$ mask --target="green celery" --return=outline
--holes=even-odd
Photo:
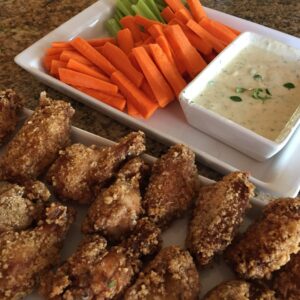
[[[143,16],[147,18],[152,20],[159,21],[155,15],[143,0],[139,0],[137,4],[137,6],[142,13]]]
[[[116,6],[125,16],[130,15],[132,14],[130,10],[128,9],[123,0],[117,0],[116,5]]]
[[[158,4],[164,7],[166,7],[166,4],[164,0],[155,0],[156,4]]]
[[[145,3],[153,13],[156,17],[161,23],[165,23],[163,19],[160,15],[160,12],[154,0],[144,0]],[[143,0],[139,0],[141,1]]]
[[[104,24],[105,24],[105,27],[111,36],[116,36],[119,30],[121,30],[121,27],[119,23],[116,19],[112,18],[111,18],[107,20],[106,20]]]
[[[114,19],[115,17],[118,21],[124,17],[124,14],[117,8],[115,12]]]

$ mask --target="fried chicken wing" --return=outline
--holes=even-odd
[[[231,242],[240,224],[242,223],[244,214],[249,204],[250,197],[254,195],[254,186],[248,180],[248,173],[234,172],[224,177],[221,181],[209,186],[205,186],[200,189],[199,197],[194,208],[192,217],[189,224],[186,242],[187,247],[200,265],[208,264],[213,258],[215,254],[224,250]]]
[[[130,232],[136,224],[139,217],[143,211],[141,203],[140,182],[143,170],[146,166],[142,159],[138,158],[135,158],[126,163],[117,175],[117,179],[115,183],[98,195],[97,197],[90,207],[82,226],[82,231],[85,233],[98,233],[102,234],[107,238],[111,240],[119,240]]]
[[[59,157],[50,168],[47,175],[47,179],[53,186],[55,192],[60,198],[74,201],[82,204],[94,201],[94,190],[96,186],[100,189],[106,182],[114,176],[123,161],[131,157],[137,156],[145,151],[145,135],[141,132],[133,132],[123,138],[115,146],[97,148],[96,146],[87,147],[80,144],[75,144],[60,152]]]
[[[36,283],[38,277],[40,273],[45,271],[58,262],[59,254],[62,244],[70,225],[74,218],[74,213],[66,207],[53,202],[46,210],[46,216],[44,220],[40,221],[34,229],[18,232],[10,231],[0,234],[0,279],[0,299],[5,300],[15,300],[20,299],[32,291]]]
[[[145,209],[150,219],[160,226],[164,227],[176,218],[180,217],[191,205],[197,191],[198,182],[197,169],[195,165],[195,155],[190,149],[183,145],[175,145],[170,148],[168,152],[155,162],[152,170],[152,174],[150,178],[150,182],[146,190],[144,201]]]
[[[160,230],[146,219],[140,219],[136,227],[133,234],[123,243],[108,249],[105,239],[96,235],[87,236],[74,254],[55,272],[49,272],[42,278],[39,292],[47,299],[55,300],[62,299],[83,299],[88,300],[103,299],[116,299],[121,297],[127,287],[131,284],[134,277],[140,269],[142,264],[140,258],[146,255],[154,254],[161,245]]]
[[[275,292],[271,290],[264,286],[257,284],[241,280],[232,280],[220,284],[217,286],[206,295],[203,300],[262,300],[276,300],[275,296]]]
[[[6,182],[0,182],[0,233],[10,230],[23,230],[27,228],[32,224],[33,220],[39,219],[45,204],[44,203],[50,198],[50,193],[46,186],[41,182],[36,181],[34,182],[28,182],[23,186],[15,184],[11,184]]]
[[[40,104],[33,114],[25,123],[16,135],[10,142],[6,151],[0,161],[1,171],[1,177],[6,180],[21,181],[37,178],[53,161],[56,157],[60,149],[66,146],[69,142],[69,138],[71,123],[71,118],[74,113],[73,108],[67,103],[63,101],[54,101],[46,97],[46,93],[41,93]]]
[[[292,254],[296,254],[300,249],[300,198],[293,199],[288,198],[275,200],[268,204],[264,210],[262,218],[250,226],[240,239],[237,240],[233,245],[228,248],[227,257],[237,273],[242,277],[254,279],[271,278],[271,273],[279,269],[289,261]]]
[[[298,253],[292,256],[288,264],[287,264],[274,275],[274,281],[273,288],[278,294],[278,298],[281,300],[300,300],[300,251]]]
[[[21,109],[23,105],[23,101],[13,90],[9,89],[1,91],[0,92],[0,145],[4,142],[5,138],[12,132],[13,132],[17,124],[18,120],[18,113],[20,109]]]
[[[159,253],[147,266],[139,275],[136,281],[127,291],[125,295],[125,300],[150,300],[154,299],[159,300],[187,300],[198,299],[200,288],[199,275],[193,260],[188,251],[183,250],[175,246],[171,246],[161,250]]]

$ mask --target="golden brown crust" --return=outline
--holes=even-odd
[[[197,169],[195,165],[195,155],[190,149],[183,145],[175,145],[170,148],[168,152],[155,162],[143,202],[144,202],[146,212],[150,219],[158,225],[163,227],[169,224],[173,220],[183,215],[186,210],[192,205],[192,201],[197,192],[198,182]]]
[[[293,199],[288,198],[286,199],[280,199],[273,201],[264,209],[262,218],[250,226],[240,240],[239,240],[228,249],[227,257],[237,273],[244,278],[270,278],[272,273],[279,269],[289,261],[291,255],[297,253],[300,249],[300,198]]]
[[[0,92],[0,145],[2,144],[7,136],[14,131],[18,121],[18,114],[19,110],[23,107],[23,102],[24,102],[13,90],[9,89],[1,91]]]
[[[75,112],[69,103],[62,101],[55,101],[46,97],[45,93],[41,93],[40,104],[33,114],[25,123],[13,139],[11,140],[5,153],[1,159],[2,176],[7,180],[20,181],[37,178],[53,161],[56,157],[60,149],[66,146],[69,142],[69,138],[71,123],[71,118]]]
[[[217,286],[206,295],[203,300],[262,300],[276,300],[275,296],[275,292],[263,286],[245,281],[241,280],[232,280],[220,284]]]
[[[278,294],[278,298],[281,300],[289,299],[288,300],[300,300],[300,251],[298,253],[292,256],[288,264],[287,264],[274,275],[274,279],[273,288]]]
[[[82,225],[82,232],[87,233],[98,233],[102,234],[107,238],[115,241],[125,237],[135,226],[142,212],[140,189],[140,182],[142,175],[143,168],[145,168],[145,164],[141,158],[135,158],[126,163],[117,175],[117,180],[108,188],[99,194],[89,209],[86,217]]]
[[[5,300],[15,300],[20,299],[32,291],[36,283],[39,274],[45,271],[58,262],[59,256],[59,252],[62,246],[62,243],[70,226],[74,219],[74,215],[73,211],[64,206],[53,203],[46,209],[46,215],[45,219],[39,222],[37,227],[33,229],[19,232],[8,231],[0,235],[0,278],[5,279],[0,281],[0,299]]]
[[[127,291],[125,295],[125,300],[150,300],[154,299],[159,300],[187,300],[198,299],[200,288],[199,275],[193,260],[188,251],[183,250],[175,246],[171,246],[161,250],[158,254],[139,275],[137,280]]]
[[[72,200],[79,203],[91,203],[94,199],[94,192],[95,188],[100,189],[110,179],[114,176],[123,161],[131,157],[137,156],[145,151],[145,137],[143,132],[133,132],[122,138],[115,146],[97,148],[96,146],[87,147],[81,144],[75,144],[67,148],[59,153],[59,157],[50,168],[46,178],[53,186],[55,193],[62,199]]]
[[[208,264],[213,258],[215,254],[221,252],[230,244],[239,226],[242,222],[246,209],[250,206],[249,202],[254,193],[254,186],[248,180],[248,174],[241,172],[235,172],[226,176],[220,181],[212,185],[201,188],[197,202],[193,212],[193,216],[189,224],[186,243],[187,247],[200,265]]]

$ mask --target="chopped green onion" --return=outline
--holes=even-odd
[[[232,96],[229,98],[233,101],[237,102],[241,102],[242,101],[241,97],[237,96]]]
[[[255,74],[253,77],[253,79],[257,81],[261,81],[262,80],[262,76],[259,74]]]
[[[283,86],[289,90],[295,88],[295,85],[293,83],[287,82],[289,83],[285,83]]]

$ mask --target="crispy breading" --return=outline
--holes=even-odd
[[[236,300],[276,300],[275,296],[275,292],[271,290],[264,286],[255,283],[251,283],[246,281],[240,280],[232,280],[220,284],[213,289],[202,299],[205,300]]]
[[[66,207],[56,203],[52,203],[45,211],[46,216],[44,220],[39,221],[38,225],[33,229],[18,232],[10,231],[0,234],[0,299],[5,300],[14,300],[21,299],[32,291],[37,281],[39,274],[45,271],[58,262],[59,256],[59,252],[61,248],[67,232],[74,218],[74,212]]]
[[[175,246],[169,246],[169,247],[162,249],[159,253],[147,266],[139,275],[135,283],[129,288],[125,294],[125,300],[150,300],[154,299],[159,300],[189,300],[198,299],[200,288],[199,275],[193,260],[188,251],[183,250]]]
[[[2,144],[7,136],[15,130],[18,120],[18,113],[23,106],[24,102],[12,89],[8,89],[6,90],[0,91],[0,145]]]
[[[273,289],[275,290],[278,296],[278,299],[283,300],[300,300],[300,251],[298,253],[292,256],[288,264],[287,264],[274,275]]]
[[[146,255],[154,254],[159,248],[161,243],[160,230],[146,219],[140,219],[133,233],[128,240],[108,250],[105,239],[96,235],[87,236],[74,254],[54,272],[54,271],[48,273],[42,278],[39,292],[47,299],[55,300],[62,299],[83,299],[87,300],[102,299],[119,299],[122,295],[127,287],[131,284],[134,277],[139,271],[142,265],[140,258]]]
[[[47,175],[47,179],[53,186],[55,192],[60,198],[74,201],[80,203],[91,203],[94,199],[94,190],[96,186],[98,190],[104,185],[113,177],[119,168],[122,162],[127,159],[139,155],[145,151],[145,137],[143,132],[133,132],[119,140],[118,144],[108,147],[103,147],[99,148],[95,146],[88,147],[80,144],[75,144],[61,151],[58,158],[50,168]]]
[[[109,187],[98,195],[90,207],[82,226],[82,232],[87,233],[100,233],[110,240],[115,241],[125,237],[133,229],[136,224],[138,219],[143,212],[141,203],[140,182],[142,176],[143,168],[146,168],[145,164],[141,158],[134,158],[125,164],[123,168],[118,172],[116,181]]]
[[[9,143],[7,148],[0,162],[1,170],[3,179],[15,181],[22,181],[36,178],[45,171],[48,166],[54,161],[59,151],[69,143],[69,139],[71,124],[71,118],[74,114],[74,110],[71,105],[63,101],[55,101],[47,98],[45,93],[41,93],[40,104],[33,114],[28,119],[16,135]]]
[[[193,211],[193,215],[189,224],[186,242],[187,247],[200,265],[208,264],[213,258],[215,254],[223,251],[231,242],[239,226],[242,222],[246,209],[250,207],[250,199],[254,194],[254,186],[248,180],[248,174],[241,172],[234,172],[226,176],[220,181],[209,186],[205,186],[200,189],[199,196]]]
[[[5,231],[12,230],[23,230],[28,228],[32,224],[33,220],[39,219],[45,204],[43,202],[47,201],[50,197],[50,193],[46,186],[41,182],[35,181],[37,182],[27,182],[24,187],[16,184],[12,184],[5,182],[0,182],[0,233]]]
[[[187,146],[177,144],[171,147],[168,152],[156,161],[153,167],[148,187],[147,187],[144,199],[144,204],[146,212],[150,219],[158,225],[163,227],[167,225],[176,218],[182,216],[187,209],[191,207],[192,201],[196,194],[198,186],[198,182],[197,169],[195,163],[195,155]]]
[[[239,239],[228,248],[227,257],[234,269],[241,277],[254,279],[271,278],[271,273],[279,269],[289,261],[292,254],[297,253],[300,249],[300,198],[294,199],[290,198],[275,200],[269,203],[263,211],[263,216],[256,222],[250,226],[240,239]]]

